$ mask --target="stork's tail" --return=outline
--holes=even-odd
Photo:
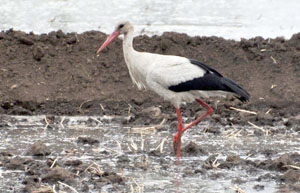
[[[221,80],[224,86],[226,86],[231,92],[236,94],[235,97],[237,97],[240,101],[245,102],[249,100],[250,96],[248,92],[243,88],[239,85],[233,81],[224,77],[222,77]]]

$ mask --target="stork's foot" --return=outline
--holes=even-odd
[[[181,150],[181,139],[182,133],[183,132],[179,131],[175,134],[173,141],[173,145],[174,153],[175,153],[177,158],[181,157],[180,156]]]

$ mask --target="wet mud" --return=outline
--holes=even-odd
[[[299,192],[300,164],[299,146],[300,114],[300,34],[295,34],[289,41],[282,38],[266,39],[259,37],[248,40],[235,41],[214,37],[190,37],[184,34],[172,33],[165,33],[161,36],[140,36],[135,38],[134,45],[137,50],[165,54],[179,55],[197,59],[211,66],[224,75],[240,83],[251,94],[249,103],[242,103],[233,98],[204,100],[214,109],[213,114],[195,128],[189,130],[183,137],[182,159],[179,164],[172,151],[172,139],[177,127],[176,113],[171,105],[150,91],[140,91],[132,84],[123,57],[121,40],[118,40],[96,57],[95,52],[106,37],[102,32],[91,31],[81,34],[58,31],[40,35],[10,30],[0,33],[0,126],[1,133],[0,166],[0,187],[7,192],[72,192],[72,188],[79,192],[219,192]],[[182,107],[183,116],[186,123],[203,113],[203,109],[193,103]],[[76,118],[68,116],[86,116]]]
[[[3,128],[0,137],[2,142],[0,154],[1,172],[0,187],[7,192],[57,192],[61,191],[94,192],[203,192],[296,192],[300,191],[299,182],[300,155],[299,150],[300,139],[299,132],[292,129],[287,129],[283,122],[275,126],[265,126],[260,128],[240,125],[225,126],[211,121],[205,121],[196,127],[188,131],[183,137],[182,157],[179,161],[174,155],[172,148],[172,138],[174,133],[167,122],[154,126],[130,126],[121,122],[129,119],[124,117],[114,117],[119,123],[114,122],[111,117],[84,116],[80,117],[53,116],[51,126],[46,120],[47,116],[10,116],[6,115],[1,118],[9,124]],[[217,128],[219,132],[211,132],[209,128]]]

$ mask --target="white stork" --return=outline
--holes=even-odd
[[[116,27],[115,31],[111,34],[97,51],[97,55],[120,35],[124,35],[123,46],[124,57],[132,80],[137,86],[139,89],[148,88],[152,90],[165,99],[169,101],[175,106],[178,119],[178,132],[175,134],[173,142],[173,147],[177,157],[180,157],[181,137],[184,132],[189,128],[195,125],[200,121],[212,113],[213,109],[198,98],[202,97],[219,96],[224,96],[227,94],[232,94],[242,101],[247,101],[250,97],[246,90],[245,90],[235,82],[224,77],[218,72],[212,68],[196,60],[190,59],[184,57],[169,55],[163,55],[136,51],[133,47],[133,26],[129,21],[119,23]],[[207,110],[205,114],[198,118],[194,121],[183,127],[180,109],[181,104],[185,102],[193,102],[195,100]]]

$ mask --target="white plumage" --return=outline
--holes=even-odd
[[[185,57],[166,55],[162,55],[144,52],[138,52],[134,49],[132,44],[133,40],[133,29],[134,28],[130,27],[131,30],[126,33],[124,37],[123,44],[123,49],[125,61],[127,65],[130,75],[133,81],[139,89],[145,88],[145,89],[149,88],[161,96],[166,100],[168,100],[177,108],[179,108],[182,102],[192,102],[196,98],[200,96],[207,97],[213,95],[211,94],[209,95],[202,92],[188,91],[189,92],[176,93],[168,89],[169,86],[174,85],[203,76],[205,71],[197,66],[191,64],[189,60]]]
[[[133,26],[128,22],[121,22],[116,27],[115,31],[112,33],[98,50],[97,54],[103,50],[107,46],[116,38],[121,34],[124,34],[123,47],[124,56],[132,81],[136,84],[139,89],[151,89],[166,100],[170,101],[176,108],[178,119],[178,131],[174,138],[174,149],[177,153],[178,158],[180,154],[181,137],[184,131],[196,124],[211,113],[213,109],[199,99],[199,97],[223,96],[229,93],[234,94],[241,100],[245,101],[249,99],[249,94],[244,89],[234,82],[224,77],[219,73],[208,66],[197,61],[178,56],[162,55],[144,52],[138,52],[134,49],[132,44],[133,40]],[[183,129],[180,111],[180,105],[184,102],[191,102],[195,100],[207,109],[207,113],[185,127]]]

